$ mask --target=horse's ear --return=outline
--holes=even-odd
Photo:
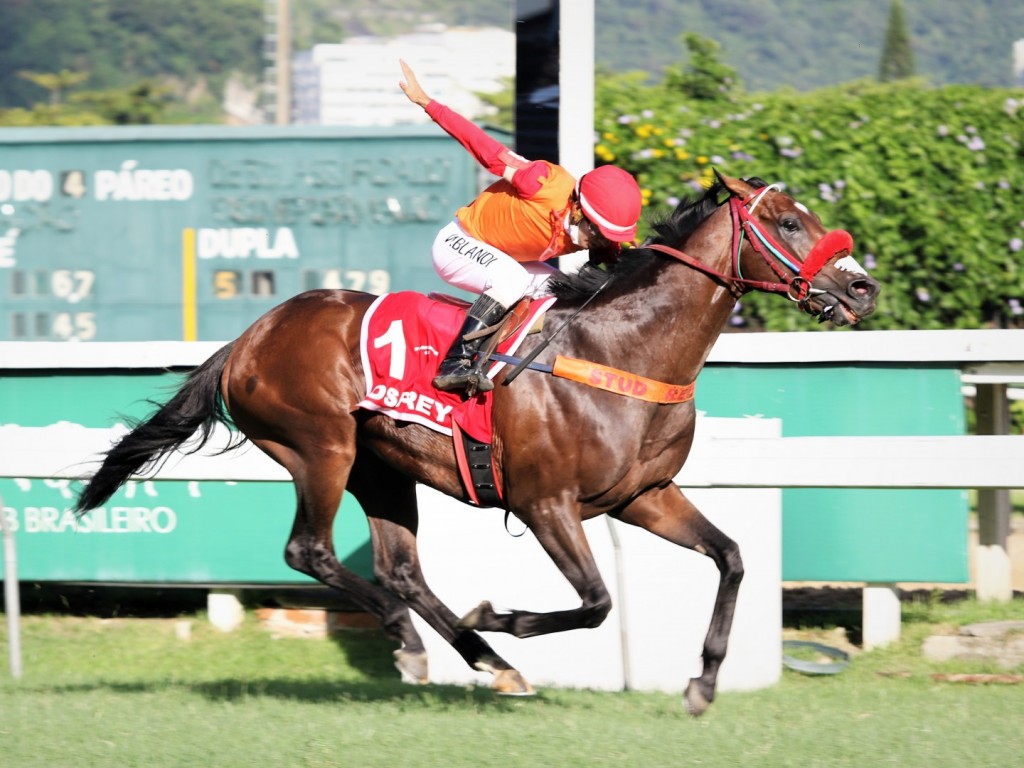
[[[727,176],[718,172],[717,169],[713,169],[716,177],[723,186],[733,195],[740,198],[744,198],[748,197],[755,192],[755,188],[741,179]]]

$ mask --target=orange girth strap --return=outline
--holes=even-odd
[[[687,402],[694,398],[695,382],[684,385],[669,384],[610,367],[587,361],[557,355],[552,371],[553,375],[578,382],[607,391],[650,402],[665,404]]]

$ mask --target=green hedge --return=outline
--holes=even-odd
[[[711,183],[712,166],[731,176],[758,176],[769,182],[779,182],[821,216],[827,227],[848,229],[856,240],[856,257],[883,283],[878,312],[859,326],[866,329],[1024,327],[1024,91],[964,86],[932,88],[914,80],[887,84],[860,82],[810,93],[781,92],[736,96],[718,101],[692,101],[665,86],[643,86],[639,75],[606,79],[597,87],[597,163],[617,163],[636,174],[644,191],[649,220]],[[793,330],[814,327],[775,297],[747,296],[734,319],[735,325],[772,330]]]

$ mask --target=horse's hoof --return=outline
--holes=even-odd
[[[394,651],[395,665],[401,674],[401,679],[403,683],[423,685],[429,683],[427,654],[423,652],[411,652],[401,649]]]
[[[500,671],[495,674],[491,687],[498,695],[523,697],[535,695],[535,690],[522,676],[516,669],[506,669]]]
[[[482,601],[478,606],[474,608],[459,620],[456,626],[460,629],[470,630],[474,630],[478,628],[485,613],[489,613],[493,612],[493,606],[487,601]]]
[[[702,693],[697,679],[691,679],[684,694],[684,704],[689,714],[694,717],[698,717],[703,714],[711,703]]]

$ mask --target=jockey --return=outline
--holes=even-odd
[[[483,374],[484,360],[473,361],[483,338],[466,342],[463,336],[496,324],[521,297],[541,295],[546,281],[558,271],[545,261],[561,255],[589,249],[594,260],[614,259],[623,243],[634,241],[642,206],[640,190],[634,178],[623,169],[605,165],[583,175],[578,181],[565,169],[551,162],[525,160],[486,134],[482,129],[426,95],[406,61],[400,61],[405,80],[399,83],[405,95],[473,155],[481,165],[500,178],[485,189],[475,200],[457,211],[453,220],[439,231],[432,249],[434,268],[447,283],[479,295],[467,314],[462,328],[442,362],[432,385],[441,390],[460,390],[473,382],[477,391],[493,390],[493,383]]]

